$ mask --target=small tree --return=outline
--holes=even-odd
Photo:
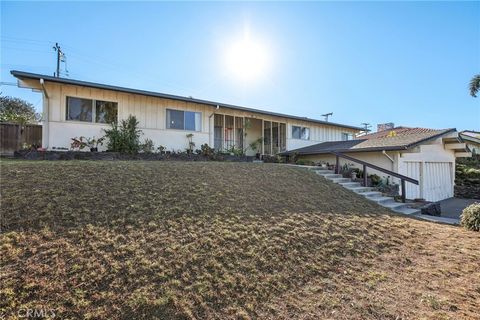
[[[8,96],[0,96],[0,122],[8,122],[21,124],[34,123],[39,122],[40,118],[39,114],[35,112],[34,106],[30,103],[22,99]]]
[[[105,133],[105,136],[108,140],[107,147],[109,151],[136,154],[141,149],[140,138],[142,131],[138,127],[139,123],[135,116],[130,115],[126,120],[122,120],[120,125],[112,123],[112,129],[104,129]]]

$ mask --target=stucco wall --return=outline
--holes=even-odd
[[[352,157],[392,171],[397,172],[397,168],[396,163],[392,161],[380,152],[354,152],[345,154]],[[334,155],[310,155],[308,156],[301,156],[301,159],[311,160],[317,162],[327,162],[330,164],[336,164],[336,159]],[[363,165],[341,158],[340,159],[340,165],[348,164],[349,166],[363,170]],[[367,174],[376,174],[385,179],[388,175],[380,171],[375,170],[367,167]],[[398,152],[386,152],[395,162],[398,157]],[[394,182],[398,183],[397,179],[394,177]]]

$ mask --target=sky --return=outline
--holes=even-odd
[[[480,97],[475,99],[469,95],[468,84],[471,78],[480,72],[480,2],[224,2],[1,2],[0,58],[1,66],[1,94],[24,98],[41,110],[41,95],[26,89],[17,88],[9,83],[17,81],[10,74],[10,69],[52,75],[56,67],[56,54],[52,47],[57,41],[65,53],[69,78],[185,96],[300,116],[322,119],[322,114],[333,112],[330,121],[358,126],[369,122],[375,130],[377,123],[393,122],[399,126],[480,130]],[[246,53],[237,49],[246,39],[251,45]]]

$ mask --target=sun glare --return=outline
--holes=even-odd
[[[227,49],[226,60],[227,67],[232,76],[242,81],[255,81],[266,75],[269,64],[269,57],[267,49],[264,43],[250,37],[249,34],[245,34],[243,38],[234,43]]]

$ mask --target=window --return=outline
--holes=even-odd
[[[118,111],[117,103],[113,102],[103,101],[96,100],[96,122],[99,123],[109,123],[116,122],[117,116],[117,109]]]
[[[87,99],[77,98],[71,97],[67,97],[67,111],[66,120],[72,120],[79,121],[92,122],[93,106],[93,100]]]
[[[201,131],[201,113],[197,112],[184,111],[167,109],[167,129],[175,129],[191,131]]]
[[[310,138],[310,129],[306,127],[294,126],[292,126],[292,138],[295,139],[309,140]]]
[[[67,97],[66,114],[66,120],[80,121],[85,122],[108,123],[117,122],[118,106],[117,102],[112,102],[88,99],[73,97]]]
[[[354,140],[353,139],[353,134],[349,133],[342,133],[342,141]]]

